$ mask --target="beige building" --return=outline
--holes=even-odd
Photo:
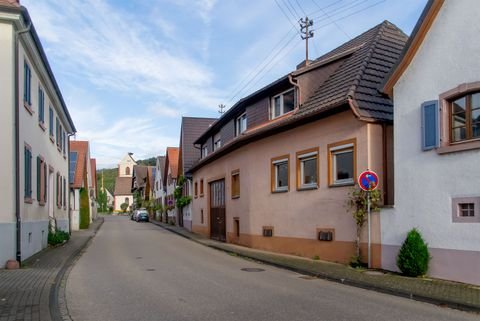
[[[133,177],[133,167],[137,164],[132,157],[132,153],[127,153],[118,164],[118,175],[115,182],[114,201],[114,212],[122,212],[121,204],[126,203],[130,207],[133,203],[132,183]]]
[[[194,189],[192,230],[215,239],[261,249],[309,257],[318,257],[323,260],[347,263],[355,253],[356,224],[351,214],[346,211],[346,201],[361,171],[368,169],[376,171],[380,178],[379,186],[388,205],[392,200],[392,130],[393,108],[391,100],[378,91],[384,79],[398,58],[407,39],[406,35],[394,25],[386,21],[308,64],[303,63],[294,71],[239,101],[205,132],[195,143],[202,151],[202,159],[192,167]],[[372,222],[372,263],[376,268],[381,264],[380,215],[375,213]],[[363,249],[367,250],[365,232],[361,239]]]
[[[0,268],[8,260],[22,261],[46,247],[49,227],[69,231],[68,165],[69,161],[68,144],[69,136],[75,132],[75,128],[37,33],[26,8],[22,7],[15,1],[0,0],[0,75],[0,98],[1,102],[0,117],[1,147],[3,154],[0,175],[2,179],[0,183],[0,201],[2,208],[0,215]]]

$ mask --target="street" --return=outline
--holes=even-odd
[[[68,310],[74,321],[103,320],[324,320],[416,320],[479,320],[476,315],[419,302],[312,278],[266,265],[259,264],[197,244],[149,223],[136,223],[125,217],[105,217],[105,222],[93,241],[71,271],[66,285]],[[248,272],[243,268],[252,268],[265,270]]]

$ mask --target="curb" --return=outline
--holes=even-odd
[[[55,278],[54,283],[51,285],[49,297],[49,308],[51,317],[53,321],[68,321],[72,320],[69,314],[65,298],[65,285],[69,274],[75,263],[80,257],[83,252],[90,244],[103,224],[104,222],[104,218],[97,218],[101,221],[94,231],[92,236],[89,237],[86,242],[70,255],[70,256],[65,262],[60,270],[57,274]],[[62,294],[62,298],[59,298],[61,292]]]
[[[280,264],[252,256],[214,245],[206,244],[191,237],[168,227],[151,221],[151,223],[182,237],[216,250],[231,254],[235,254],[236,256],[249,259],[265,264],[297,273],[302,274],[337,283],[373,291],[386,294],[441,306],[469,312],[480,313],[480,307],[478,306],[462,303],[452,301],[433,298],[399,290],[376,286],[370,283],[363,282],[347,279],[338,278],[322,273],[316,273],[299,268]]]

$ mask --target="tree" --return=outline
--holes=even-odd
[[[381,194],[379,189],[369,192],[364,191],[359,187],[354,187],[348,195],[347,206],[347,210],[351,212],[356,224],[355,256],[352,258],[351,265],[356,266],[361,264],[360,242],[360,238],[362,230],[364,225],[367,220],[368,212],[368,193],[370,193],[370,206],[371,212],[375,212],[379,211],[379,207],[381,203]]]
[[[123,213],[125,213],[128,207],[128,204],[126,203],[122,203],[120,206],[121,209]]]
[[[430,259],[431,259],[428,248],[428,244],[424,241],[419,231],[414,228],[408,234],[406,239],[402,245],[397,258],[397,265],[404,275],[415,277],[427,274]]]
[[[107,212],[108,208],[107,207],[107,195],[105,189],[104,191],[100,191],[98,194],[98,202],[99,204],[100,212]]]

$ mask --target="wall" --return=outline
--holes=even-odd
[[[118,166],[119,170],[119,177],[132,177],[133,171],[133,166],[136,165],[136,164],[128,154],[120,161],[120,162]],[[128,175],[127,176],[125,172],[127,167],[130,169],[130,174]]]
[[[10,23],[0,22],[0,69],[2,72],[0,74],[0,96],[2,108],[0,108],[0,121],[2,122],[0,128],[0,147],[3,152],[2,157],[2,166],[0,166],[0,191],[0,202],[2,205],[0,209],[0,268],[2,268],[7,260],[11,259],[15,259],[16,244],[15,203],[15,192],[14,188],[15,184],[14,168],[15,164],[14,141],[14,108],[14,56],[13,29]]]
[[[133,204],[134,198],[133,200],[133,195],[118,195],[114,197],[115,199],[115,206],[114,211],[118,212],[122,212],[122,210],[120,206],[124,203],[126,198],[128,198],[129,202],[129,206]],[[127,209],[127,213],[129,210],[130,209]]]
[[[250,129],[254,127],[265,123],[269,120],[269,116],[270,98],[266,97],[258,101],[251,105],[246,108],[247,118],[247,128]]]
[[[227,241],[263,249],[311,257],[317,255],[322,259],[347,263],[354,252],[355,224],[351,214],[346,212],[345,206],[346,196],[351,187],[328,187],[328,174],[327,145],[347,139],[357,138],[357,174],[368,167],[380,174],[380,183],[383,177],[381,148],[382,130],[381,125],[373,125],[358,121],[349,110],[342,113],[251,143],[236,150],[205,166],[194,173],[194,181],[205,180],[205,195],[193,199],[193,230],[209,236],[209,182],[224,177],[226,189],[226,205]],[[319,146],[319,188],[314,190],[296,191],[296,171],[295,152]],[[271,193],[271,158],[290,154],[290,191],[286,193]],[[378,266],[380,262],[380,246],[379,215],[374,213],[373,222],[374,263]],[[231,199],[231,170],[240,169],[240,198]],[[319,228],[335,228],[335,242],[321,242],[316,240]],[[274,237],[266,238],[262,236],[262,226],[274,226]],[[234,234],[234,217],[240,220],[240,237],[236,238]],[[200,223],[202,209],[204,214],[204,223]],[[366,228],[362,238],[366,241]]]
[[[461,84],[480,80],[480,65],[478,61],[480,46],[477,29],[472,27],[480,13],[480,7],[475,0],[464,1],[446,1],[410,65],[394,87],[395,115],[394,131],[395,143],[395,209],[382,212],[382,232],[383,256],[382,266],[387,269],[396,270],[395,259],[400,245],[404,240],[408,231],[414,227],[418,228],[429,245],[432,257],[429,275],[459,281],[480,284],[480,235],[479,231],[480,223],[452,223],[452,197],[469,196],[480,196],[480,173],[478,166],[480,159],[480,149],[441,155],[434,150],[423,152],[421,148],[421,104],[426,101],[438,99],[440,94]]]

